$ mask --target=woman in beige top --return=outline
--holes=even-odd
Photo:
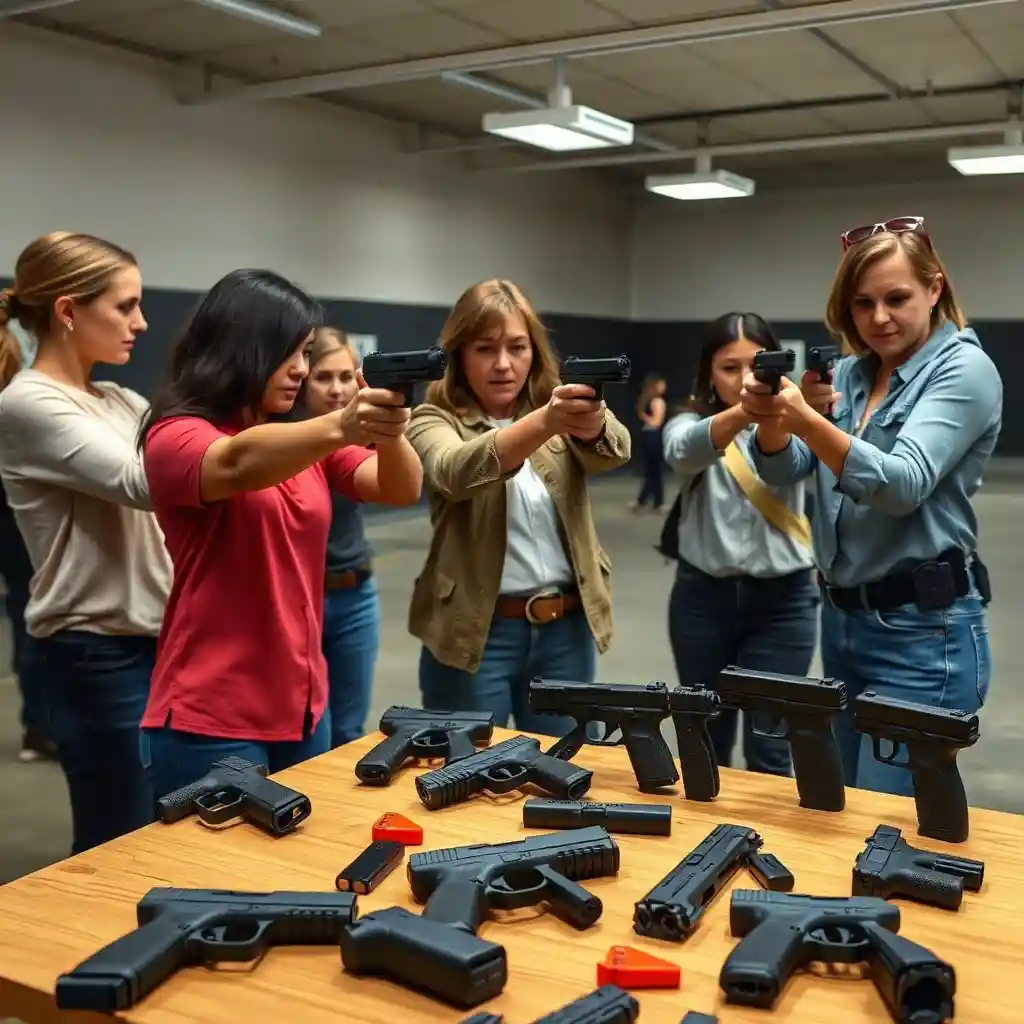
[[[91,380],[96,364],[123,365],[129,361],[136,337],[147,328],[141,306],[141,276],[134,256],[111,243],[83,234],[59,232],[40,237],[26,248],[17,260],[14,285],[0,298],[0,351],[17,343],[6,322],[15,320],[39,342],[33,366],[18,373],[0,395],[0,477],[29,551],[34,573],[25,619],[30,641],[25,667],[40,695],[40,702],[68,784],[73,820],[73,853],[81,852],[150,822],[154,801],[139,760],[139,722],[145,707],[163,609],[171,584],[171,565],[149,503],[145,474],[135,448],[136,432],[148,404],[139,394],[110,382]]]

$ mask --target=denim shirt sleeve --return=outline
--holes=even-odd
[[[695,413],[683,412],[667,422],[662,431],[662,444],[665,461],[676,473],[686,476],[696,475],[709,468],[722,455],[715,448],[711,438],[711,416],[701,417]]]
[[[891,450],[887,453],[858,437],[851,437],[851,444],[838,481],[838,489],[852,500],[893,516],[909,516],[926,501],[940,481],[958,463],[1001,412],[1003,387],[997,369],[985,352],[973,346],[961,345],[956,356],[943,361],[909,411]]]
[[[791,434],[789,444],[777,453],[765,453],[757,443],[757,430],[751,433],[748,449],[758,475],[763,481],[771,486],[788,486],[796,483],[812,474],[817,467],[818,459],[801,439]]]

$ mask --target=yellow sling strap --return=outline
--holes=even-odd
[[[798,514],[776,498],[756,476],[734,440],[727,447],[724,454],[725,465],[751,503],[770,524],[813,552],[810,523],[806,516]]]

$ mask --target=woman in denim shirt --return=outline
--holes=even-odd
[[[776,397],[749,375],[744,382],[743,405],[758,424],[751,450],[760,475],[776,484],[791,482],[813,474],[818,489],[813,544],[823,588],[822,657],[825,674],[845,681],[851,705],[837,731],[847,785],[907,795],[914,793],[910,771],[874,760],[871,740],[853,731],[853,699],[865,690],[937,707],[976,712],[986,699],[991,669],[986,613],[987,575],[976,554],[979,527],[972,503],[1001,426],[1002,384],[997,370],[966,321],[921,217],[903,217],[854,229],[843,234],[844,253],[827,307],[828,328],[854,353],[836,364],[833,385],[819,385],[807,374],[801,388],[787,380]]]
[[[745,454],[753,422],[739,403],[742,384],[758,351],[780,351],[780,344],[770,325],[755,313],[725,313],[708,326],[696,372],[693,393],[685,410],[666,424],[663,433],[664,458],[681,479],[681,492],[665,524],[660,550],[679,559],[669,607],[669,634],[679,682],[716,689],[719,673],[731,663],[752,670],[805,675],[810,668],[816,644],[819,595],[812,579],[813,560],[804,510],[804,481],[769,489],[754,477]],[[789,743],[766,735],[773,723],[745,713],[741,743],[748,770],[786,776],[791,772]],[[725,709],[708,726],[719,764],[730,765],[740,713]],[[771,502],[778,522],[770,521],[743,488],[745,483],[759,502]]]

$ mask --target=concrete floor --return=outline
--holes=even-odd
[[[1018,784],[1024,770],[1024,695],[1015,682],[1024,672],[1024,647],[1018,645],[1020,626],[1017,610],[1024,605],[1024,546],[1018,542],[1024,510],[1024,474],[1017,465],[997,464],[976,503],[982,526],[983,555],[990,567],[996,598],[989,612],[995,674],[989,702],[982,720],[982,738],[974,749],[962,752],[960,760],[971,805],[1024,814],[1024,789]],[[619,682],[674,681],[674,670],[666,634],[666,607],[673,571],[652,548],[660,529],[660,518],[630,515],[625,509],[637,486],[632,477],[620,474],[594,485],[593,496],[598,530],[613,563],[617,638],[611,650],[599,661],[599,679]],[[65,857],[69,846],[69,819],[65,789],[59,769],[54,764],[18,762],[18,695],[13,681],[0,681],[0,803],[11,810],[0,836],[0,884]],[[379,554],[377,565],[383,612],[383,634],[370,727],[390,703],[418,703],[417,672],[418,645],[406,632],[406,617],[411,581],[422,564],[429,540],[429,524],[424,514],[407,512],[374,516],[369,531]]]

